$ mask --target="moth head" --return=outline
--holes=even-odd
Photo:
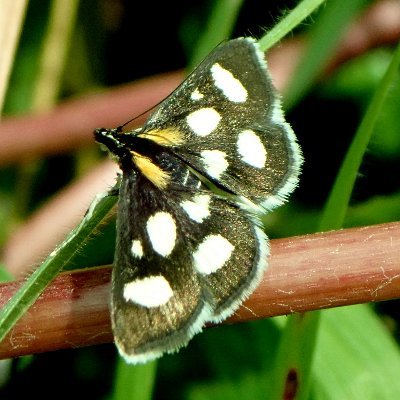
[[[122,130],[121,126],[116,128],[112,129],[101,128],[95,129],[94,134],[95,140],[99,143],[102,150],[108,151],[114,158],[121,159],[126,153],[130,153],[124,147],[124,143],[121,142],[121,136]]]

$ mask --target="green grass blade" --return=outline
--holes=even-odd
[[[12,1],[3,2],[2,7],[0,10],[0,19],[2,23],[0,27],[1,55],[2,59],[0,63],[0,114],[2,114],[4,102],[13,63],[15,59],[15,55],[21,29],[28,2],[24,1],[16,2],[11,6]]]
[[[114,381],[114,392],[112,398],[114,400],[128,400],[132,399],[139,400],[150,400],[152,397],[157,366],[157,362],[152,362],[142,365],[132,365],[128,364],[119,356],[116,373],[116,378]]]
[[[298,385],[295,389],[297,399],[308,399],[311,385],[312,369],[314,355],[317,349],[317,341],[321,318],[321,313],[314,312],[299,316],[290,316],[283,332],[282,341],[279,348],[274,374],[271,398],[276,399],[284,397],[284,388],[289,371],[294,372]],[[365,2],[361,0],[352,3],[351,7],[341,1],[332,1],[321,13],[312,31],[309,48],[298,68],[298,73],[294,74],[294,82],[288,85],[290,91],[286,99],[289,106],[294,104],[305,92],[314,80],[334,49],[340,36],[338,32],[343,31],[348,25],[352,18]]]
[[[366,306],[361,306],[329,311],[324,313],[320,327],[321,331],[314,369],[315,382],[313,395],[315,399],[323,399],[327,397],[336,398],[357,399],[361,397],[365,399],[374,399],[378,397],[384,399],[389,399],[397,397],[400,390],[397,377],[400,370],[400,356],[397,348],[391,341],[379,321]],[[400,63],[400,44],[394,53],[391,64],[390,64],[376,91],[343,162],[325,208],[320,224],[320,230],[339,229],[343,224],[353,188],[361,162],[372,134],[376,122],[389,91],[396,79]],[[382,370],[391,371],[396,367],[395,378],[390,374],[382,374]],[[341,368],[332,368],[332,365],[341,365]],[[376,376],[382,377],[378,382]],[[364,330],[368,327],[368,335]]]
[[[278,23],[259,40],[260,49],[265,52],[281,40],[285,36],[290,32],[308,17],[321,5],[326,1],[324,0],[303,0]]]
[[[354,17],[366,4],[367,0],[355,0],[348,2],[341,0],[330,0],[320,14],[317,20],[310,30],[309,35],[309,43],[293,75],[292,81],[287,85],[287,89],[284,95],[284,101],[286,109],[292,108],[307,91],[315,81],[324,66],[332,55],[342,37],[342,35]]]
[[[43,49],[41,52],[39,63],[39,70],[35,82],[35,87],[34,96],[32,104],[32,110],[39,111],[47,110],[54,106],[59,95],[62,80],[62,76],[66,62],[73,32],[76,25],[76,20],[79,4],[79,0],[66,1],[54,0],[51,3],[50,15],[47,23],[48,23],[43,41]]]
[[[229,39],[233,30],[235,24],[241,7],[243,3],[243,0],[216,0],[209,16],[207,24],[200,37],[191,58],[188,69],[189,71],[193,70],[214,47],[224,40]]]
[[[400,66],[400,43],[394,53],[392,60],[373,97],[352,142],[340,169],[334,185],[327,202],[320,222],[320,230],[338,229],[342,227],[345,217],[353,188],[363,157],[373,132],[375,124],[384,104],[386,98],[393,84],[396,80]]]
[[[45,288],[68,263],[76,253],[80,251],[98,228],[114,206],[117,200],[116,196],[102,195],[98,195],[91,205],[87,213],[80,224],[71,232],[64,242],[59,245],[40,266],[32,274],[0,312],[0,341],[2,341],[6,335],[27,310],[37,299]]]
[[[286,388],[292,385],[295,387],[296,399],[307,399],[309,390],[309,376],[311,369],[319,323],[319,318],[315,317],[320,314],[316,311],[311,319],[308,314],[298,314],[290,316],[283,330],[275,363],[274,378],[271,383],[272,385],[269,395],[269,399],[280,399],[287,398]],[[289,377],[290,383],[288,382]]]

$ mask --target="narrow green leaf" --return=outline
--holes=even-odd
[[[275,364],[275,369],[271,380],[272,388],[270,395],[271,400],[285,398],[290,390],[297,399],[308,399],[311,379],[311,370],[320,321],[320,313],[315,312],[290,316],[284,329]],[[298,72],[293,75],[293,81],[288,86],[290,91],[285,99],[287,104],[291,105],[304,92],[306,87],[314,80],[321,67],[327,60],[338,40],[338,31],[344,31],[351,19],[361,6],[362,0],[354,2],[350,8],[340,0],[335,0],[328,3],[324,10],[320,13],[310,36],[309,48],[298,68]],[[290,16],[288,21],[284,20],[263,38],[262,44],[267,48],[271,46],[276,38],[280,38],[309,15],[304,11],[312,12],[320,3],[303,1],[298,6],[301,10],[297,18]],[[266,42],[271,37],[271,43]],[[325,51],[320,51],[321,46]]]
[[[334,52],[346,29],[354,17],[367,2],[366,0],[355,0],[348,2],[341,0],[332,0],[327,3],[310,30],[308,40],[308,45],[293,75],[292,81],[286,86],[287,88],[284,94],[284,104],[286,109],[292,108],[305,94],[318,77],[320,73]]]
[[[275,363],[274,378],[271,383],[272,385],[269,395],[269,399],[282,399],[288,397],[287,391],[292,389],[296,399],[307,399],[309,390],[309,381],[308,377],[310,373],[319,324],[319,312],[303,314],[296,314],[289,317],[283,331],[279,346],[278,353]]]
[[[356,133],[340,169],[332,190],[327,201],[320,224],[320,230],[338,229],[342,227],[345,217],[353,188],[363,157],[371,137],[376,122],[386,98],[393,84],[398,77],[398,73],[400,66],[400,43],[393,55],[392,60],[373,97],[362,121]]]
[[[213,3],[213,7],[211,11],[206,25],[199,39],[191,58],[188,70],[193,70],[210,51],[221,42],[230,38],[232,32],[238,16],[241,7],[243,3],[243,0],[218,0]]]
[[[152,398],[157,366],[157,362],[152,362],[142,365],[132,365],[128,364],[119,356],[116,372],[116,378],[114,381],[115,386],[112,398],[114,400],[129,400],[133,399],[138,400],[149,400]]]
[[[324,312],[322,320],[314,370],[315,384],[313,393],[316,399],[334,398],[361,399],[389,399],[398,397],[400,390],[398,383],[398,374],[400,370],[400,357],[399,352],[385,332],[378,320],[366,306],[361,306]],[[400,63],[400,44],[388,68],[386,73],[377,89],[346,156],[326,205],[320,224],[320,230],[337,229],[343,225],[354,183],[362,160],[374,128],[375,124],[391,86],[396,78]],[[391,374],[382,373],[382,370],[391,372],[396,367],[395,379]],[[379,383],[376,376],[380,376]]]
[[[277,43],[303,21],[311,15],[319,6],[325,2],[325,0],[303,0],[278,23],[259,40],[259,44],[262,51],[266,51]]]
[[[116,203],[116,196],[105,195],[103,194],[97,196],[91,205],[85,216],[81,222],[69,235],[32,274],[0,312],[0,341],[2,341],[6,335],[27,310],[36,300],[45,288],[66,265],[77,252],[81,251],[91,236],[98,228]]]

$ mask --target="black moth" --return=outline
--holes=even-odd
[[[252,38],[238,38],[218,46],[171,95],[160,104],[142,128],[125,132],[120,128],[95,130],[95,139],[108,149],[117,160],[122,171],[117,220],[117,239],[112,284],[112,324],[116,344],[122,356],[130,363],[143,363],[184,346],[208,322],[219,322],[232,314],[257,286],[267,266],[268,240],[260,226],[259,216],[283,203],[296,186],[302,160],[301,152],[292,129],[284,120],[280,100],[272,85],[263,54]],[[220,196],[210,189],[210,183],[226,193]]]

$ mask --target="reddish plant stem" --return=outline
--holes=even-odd
[[[272,254],[269,267],[262,282],[253,294],[237,312],[227,322],[234,323],[274,316],[361,303],[381,301],[400,297],[400,222],[360,228],[356,228],[276,240],[271,241]],[[110,342],[112,338],[109,316],[110,267],[98,268],[65,273],[61,274],[45,291],[35,304],[0,345],[0,359],[66,348],[71,348]],[[22,282],[0,284],[0,307],[5,304]]]

